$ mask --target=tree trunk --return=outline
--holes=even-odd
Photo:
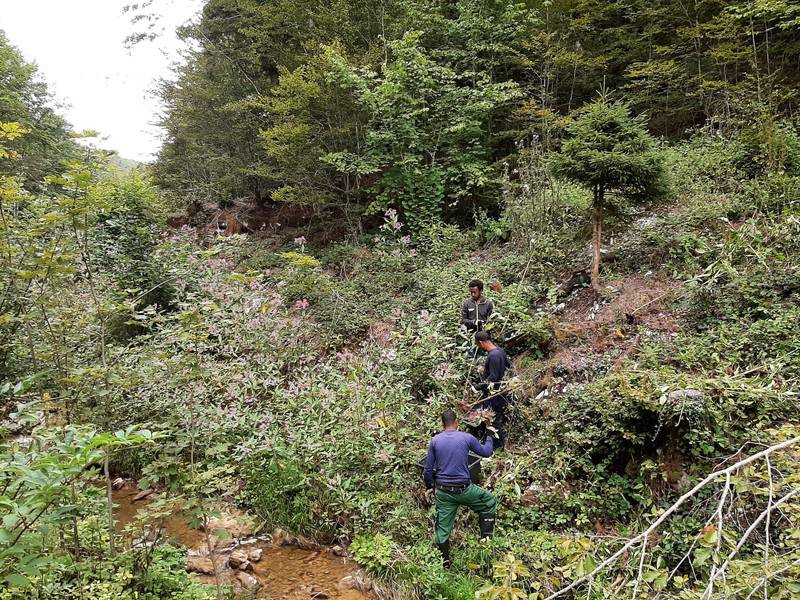
[[[603,211],[601,207],[596,206],[593,212],[592,219],[593,236],[592,245],[592,258],[591,285],[593,290],[597,293],[601,292],[600,277],[601,246]]]

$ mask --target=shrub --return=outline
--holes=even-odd
[[[310,491],[312,480],[304,471],[302,466],[294,456],[285,450],[276,449],[261,451],[250,456],[242,466],[241,473],[246,483],[240,499],[251,507],[270,525],[284,527],[291,531],[303,533],[319,533],[318,528],[319,524],[314,524],[311,509],[314,499]]]

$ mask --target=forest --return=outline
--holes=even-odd
[[[158,82],[164,143],[152,164],[132,163],[92,142],[97,132],[76,130],[60,113],[44,78],[0,30],[0,599],[201,600],[254,597],[293,600],[497,600],[606,599],[735,600],[800,598],[800,4],[792,0],[204,0],[201,12],[178,30],[187,47],[171,77]],[[505,446],[481,461],[481,485],[497,498],[496,526],[490,538],[474,513],[462,507],[450,536],[451,564],[445,564],[433,536],[439,524],[419,467],[447,409],[456,410],[462,430],[493,422],[476,386],[486,362],[461,317],[477,278],[494,308],[484,330],[507,353]],[[151,0],[129,6],[131,48],[158,36],[159,6]]]

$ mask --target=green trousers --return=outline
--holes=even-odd
[[[490,517],[495,517],[497,503],[495,495],[487,490],[472,484],[461,494],[451,494],[439,490],[435,491],[436,510],[435,543],[441,544],[448,540],[453,529],[457,512],[459,506],[466,506],[477,512],[479,516]]]

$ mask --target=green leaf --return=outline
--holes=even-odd
[[[13,587],[21,588],[26,589],[30,586],[30,582],[28,578],[22,575],[18,574],[11,574],[6,576],[5,580]]]

